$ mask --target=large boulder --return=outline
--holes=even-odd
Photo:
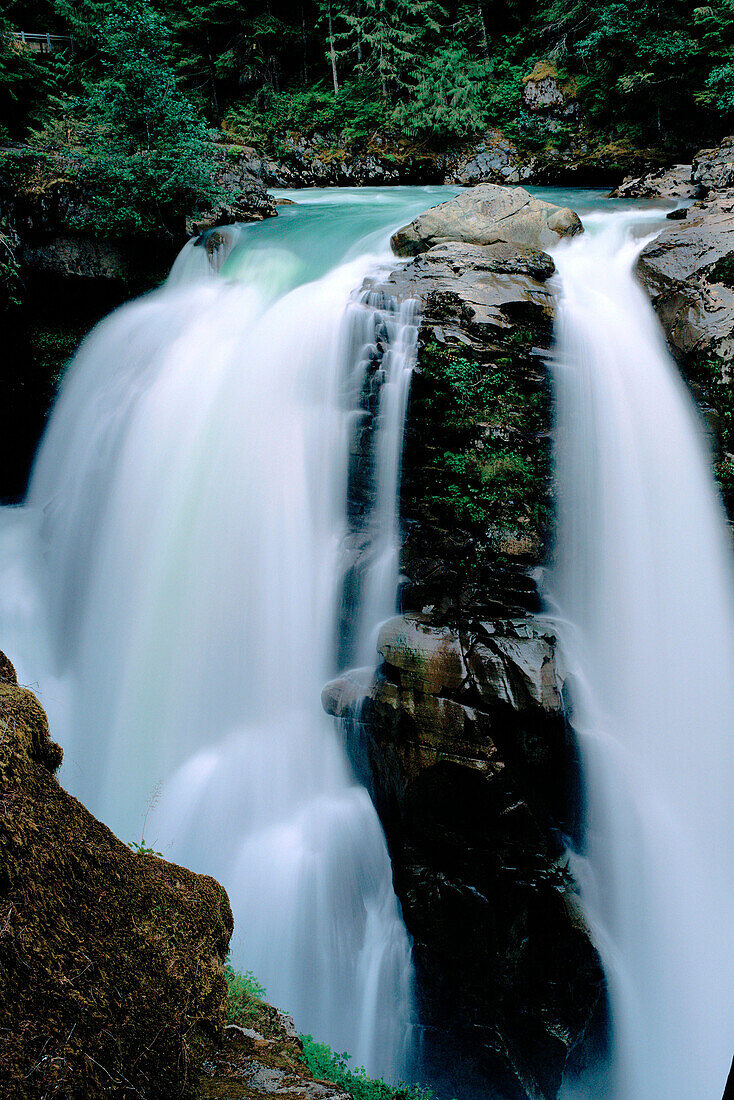
[[[147,852],[134,853],[60,786],[54,775],[62,759],[61,749],[50,740],[47,719],[35,695],[17,684],[11,663],[0,654],[0,785],[2,789],[0,824],[0,1093],[15,1100],[36,1100],[40,1097],[155,1097],[159,1100],[197,1096],[197,1077],[203,1061],[222,1046],[227,991],[222,968],[233,927],[227,895],[217,881],[166,862]]]
[[[551,313],[553,300],[551,291],[544,284],[555,269],[551,256],[537,249],[498,241],[491,245],[484,245],[449,242],[435,245],[419,255],[406,267],[396,269],[382,285],[385,290],[399,298],[417,296],[430,312],[440,296],[451,295],[460,302],[464,318],[476,325],[490,325],[507,329],[511,324],[511,317],[523,306]],[[450,318],[446,316],[446,328],[452,329]]]
[[[693,161],[692,172],[693,181],[706,192],[734,187],[734,135],[726,138],[716,147],[699,151]]]
[[[507,188],[491,184],[482,184],[416,217],[413,222],[397,231],[391,239],[393,250],[398,256],[414,256],[436,245],[452,241],[481,245],[508,242],[543,250],[554,247],[562,238],[581,232],[583,227],[577,214],[571,210],[535,198],[522,188]]]

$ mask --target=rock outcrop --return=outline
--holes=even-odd
[[[692,179],[692,164],[678,164],[667,168],[656,168],[639,177],[629,176],[611,192],[611,197],[634,198],[661,198],[677,200],[691,200],[702,195],[702,188]]]
[[[640,257],[638,272],[650,294],[674,352],[680,358],[695,352],[712,353],[721,359],[729,372],[734,354],[734,191],[712,195],[691,207],[685,220],[672,224],[647,245]]]
[[[262,181],[255,173],[249,156],[235,147],[217,147],[213,153],[216,169],[215,176],[216,182],[228,199],[214,208],[193,211],[186,220],[186,231],[195,236],[208,229],[223,225],[264,220],[277,214],[275,202],[266,190]]]
[[[555,1097],[564,1065],[585,1034],[601,997],[602,977],[597,956],[581,919],[558,832],[574,829],[566,795],[575,782],[574,749],[564,721],[563,679],[556,666],[555,637],[533,614],[539,608],[535,572],[543,556],[548,523],[550,398],[544,366],[536,350],[549,347],[553,315],[552,258],[539,249],[500,239],[491,244],[468,243],[459,224],[456,240],[434,244],[372,289],[377,296],[418,299],[421,317],[417,364],[407,425],[401,509],[405,524],[403,614],[384,624],[377,643],[381,664],[376,675],[356,668],[325,687],[325,708],[342,718],[352,758],[375,798],[391,846],[397,891],[414,941],[426,1055],[447,1093],[486,1089],[510,1097]],[[472,1079],[468,1067],[478,1065],[484,1077]]]
[[[576,891],[565,862],[562,843],[548,823],[561,819],[573,772],[568,763],[574,754],[564,721],[552,631],[530,619],[491,620],[464,630],[437,625],[434,616],[411,613],[386,622],[377,641],[383,662],[367,697],[346,727],[360,732],[374,799],[385,825],[394,861],[396,886],[413,939],[422,1019],[427,1026],[425,1051],[433,1072],[460,1093],[461,1076],[444,1070],[445,1061],[479,1062],[489,1085],[506,1097],[555,1097],[568,1056],[587,1030],[600,995],[603,976],[579,911]],[[350,718],[349,691],[333,712]],[[446,1004],[451,1004],[451,1022],[446,1021]],[[334,684],[329,698],[340,697]]]
[[[391,239],[392,248],[398,256],[414,256],[436,245],[452,241],[481,245],[508,242],[538,249],[553,247],[562,238],[582,231],[581,219],[572,211],[535,198],[522,188],[510,189],[490,184],[482,184],[416,217],[414,221],[396,232]]]
[[[522,97],[524,106],[531,111],[568,118],[578,114],[578,106],[575,82],[569,79],[562,79],[555,64],[548,60],[538,60],[531,72],[524,77]]]
[[[473,186],[480,183],[507,184],[517,184],[532,180],[535,169],[535,158],[522,153],[500,130],[490,130],[482,137],[457,152],[447,154],[444,182],[468,186]]]
[[[47,719],[35,695],[18,685],[12,663],[0,652],[0,1065],[0,1095],[16,1100],[130,1098],[142,1100],[351,1100],[341,1087],[314,1078],[305,1061],[302,1042],[290,1017],[258,999],[233,1001],[223,972],[233,921],[226,893],[215,880],[169,863],[146,850],[131,851],[60,786],[54,774],[62,760],[62,750],[50,740]]]
[[[402,183],[440,182],[444,155],[426,150],[404,139],[390,140],[378,137],[368,142],[353,143],[347,140],[340,134],[316,134],[310,136],[286,134],[281,137],[277,155],[245,146],[232,146],[232,155],[237,148],[248,172],[266,186],[279,188],[341,186],[381,186]]]
[[[223,1048],[204,1063],[196,1095],[197,1100],[257,1100],[274,1097],[284,1100],[352,1100],[345,1091],[332,1083],[315,1079],[304,1062],[302,1044],[291,1017],[262,1002],[255,1002],[250,1018],[244,1024],[230,1023],[225,1026]]]
[[[730,188],[734,187],[734,135],[726,138],[716,147],[699,151],[693,161],[692,172],[693,181],[705,192]]]
[[[232,928],[232,917],[225,891],[214,880],[128,848],[61,787],[54,775],[63,755],[50,739],[46,717],[36,697],[18,685],[10,661],[0,656],[0,808],[0,1093],[15,1100],[36,1100],[40,1097],[145,1097],[157,1100],[196,1096],[200,1063],[222,1045],[227,990],[222,970]]]
[[[639,259],[638,273],[651,298],[666,334],[670,348],[701,407],[712,437],[716,473],[730,516],[734,519],[734,425],[731,414],[734,379],[734,189],[710,190],[706,197],[690,207],[684,220],[674,222],[645,247]],[[711,150],[706,152],[706,163],[725,164],[732,151],[732,143],[727,138],[720,158]],[[727,178],[722,168],[720,176],[710,175],[708,179]]]

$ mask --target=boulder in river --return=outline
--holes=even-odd
[[[522,188],[508,188],[491,184],[481,184],[440,205],[429,210],[395,233],[391,239],[392,248],[398,256],[414,256],[438,244],[453,242],[482,245],[506,242],[543,250],[553,247],[563,238],[572,236],[584,229],[576,212],[535,198]]]

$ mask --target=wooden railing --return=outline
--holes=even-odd
[[[17,49],[27,49],[33,52],[45,54],[61,49],[69,48],[73,49],[73,40],[72,36],[55,35],[48,33],[31,33],[23,31],[13,31],[10,36]]]

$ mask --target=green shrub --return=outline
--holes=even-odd
[[[309,1035],[302,1035],[304,1061],[311,1072],[317,1079],[329,1081],[349,1092],[355,1100],[433,1100],[435,1095],[431,1090],[417,1085],[409,1086],[403,1084],[394,1086],[382,1080],[369,1077],[363,1067],[353,1068],[349,1066],[350,1057],[347,1053],[337,1054],[327,1044],[317,1042]]]
[[[263,987],[251,972],[242,973],[235,970],[230,963],[225,963],[224,973],[228,989],[228,998],[226,1014],[228,1023],[236,1024],[243,1027],[251,1027],[260,1017],[266,992]]]

